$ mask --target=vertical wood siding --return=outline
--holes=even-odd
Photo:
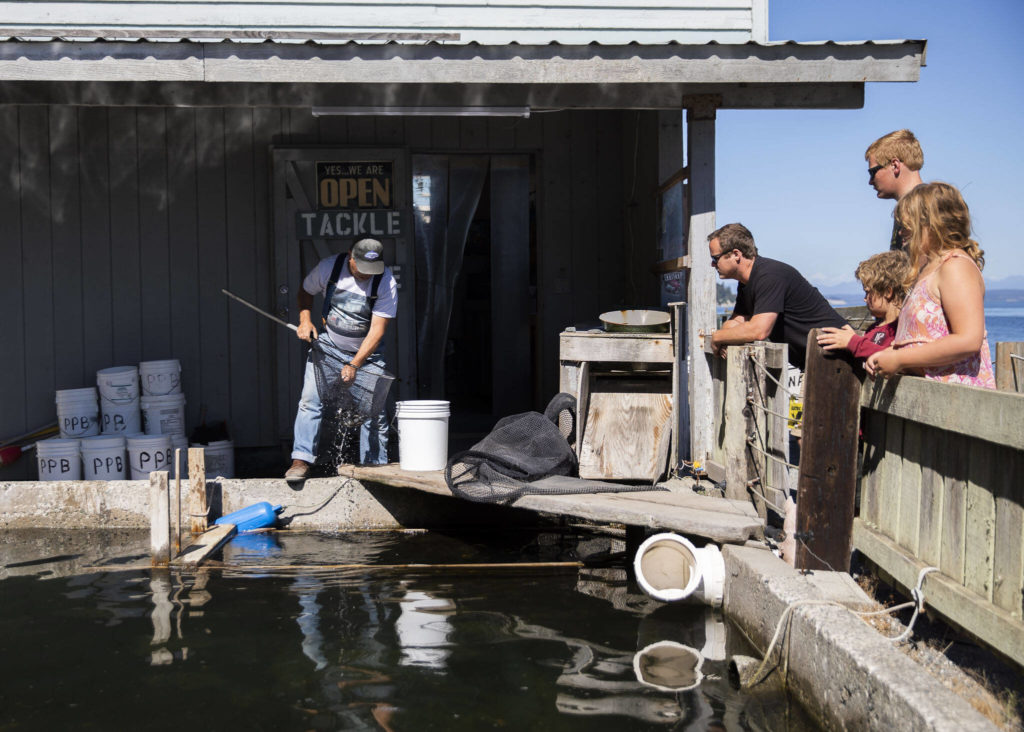
[[[276,311],[269,146],[298,144],[404,146],[415,152],[533,152],[538,176],[537,219],[539,407],[557,391],[558,333],[567,326],[596,318],[603,310],[654,303],[658,284],[646,269],[654,259],[653,191],[657,156],[649,140],[657,116],[647,112],[565,112],[523,120],[434,118],[313,118],[308,111],[289,109],[205,109],[0,106],[0,214],[5,225],[0,244],[0,348],[4,355],[0,391],[0,437],[18,434],[55,419],[54,390],[94,385],[98,368],[176,357],[182,363],[188,430],[195,428],[203,412],[208,423],[226,421],[238,446],[277,445],[279,423],[290,424],[292,415],[279,415],[277,339],[291,334],[228,301],[219,291],[224,287],[270,311]]]
[[[237,2],[229,5],[195,0],[148,0],[144,1],[98,0],[31,2],[0,0],[0,16],[3,27],[17,29],[76,27],[108,29],[210,29],[213,37],[218,29],[244,31],[256,37],[262,32],[304,31],[311,28],[338,33],[458,33],[460,41],[488,44],[526,43],[661,43],[672,41],[683,43],[741,43],[766,40],[767,0],[551,0],[539,3],[534,0],[507,0],[499,4],[450,0],[403,0],[400,9],[393,4],[361,1],[279,0],[272,2]]]

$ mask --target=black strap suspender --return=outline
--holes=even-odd
[[[326,323],[334,293],[340,278],[342,268],[350,255],[346,254],[339,254],[332,269],[329,281],[325,292],[322,313],[322,321]],[[378,298],[378,290],[383,277],[383,273],[373,276],[371,284],[370,293],[368,299],[370,304],[371,312]]]

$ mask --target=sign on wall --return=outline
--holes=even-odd
[[[393,161],[356,161],[352,162],[316,162],[316,212],[297,212],[297,231],[299,238],[351,238],[365,236],[398,236],[404,234],[401,213],[396,207]]]

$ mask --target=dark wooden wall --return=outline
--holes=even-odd
[[[270,310],[273,305],[269,145],[311,144],[405,146],[414,151],[529,151],[537,154],[539,400],[546,401],[557,389],[558,331],[610,309],[656,303],[658,283],[648,270],[655,258],[656,115],[629,111],[543,113],[524,120],[457,118],[313,118],[307,109],[24,106],[0,105],[0,355],[0,438],[23,432],[55,419],[54,390],[93,385],[97,368],[175,357],[182,362],[189,430],[197,424],[203,406],[208,421],[226,420],[238,446],[276,445],[274,339],[291,335],[229,302],[220,292],[222,286]],[[9,470],[0,469],[0,479],[13,477]]]

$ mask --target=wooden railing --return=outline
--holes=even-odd
[[[1005,391],[992,391],[905,376],[883,381],[865,380],[859,395],[863,414],[859,516],[853,521],[853,546],[908,589],[917,586],[922,569],[938,566],[939,571],[928,575],[924,586],[927,604],[949,620],[1024,666],[1024,457],[1024,395]]]
[[[714,358],[712,364],[715,412],[714,419],[714,449],[706,467],[710,478],[725,486],[726,497],[740,500],[751,497],[763,517],[767,506],[783,507],[787,491],[795,487],[795,466],[790,466],[788,418],[789,394],[786,385],[787,366],[787,345],[765,342],[727,348],[725,359]]]
[[[922,570],[935,567],[923,580],[926,604],[948,620],[1024,666],[1024,392],[1024,344],[997,344],[997,392],[909,376],[873,381],[852,358],[827,355],[816,345],[812,330],[803,387],[803,438],[798,472],[788,468],[788,432],[786,428],[785,347],[761,342],[728,348],[728,359],[712,359],[715,390],[715,448],[707,467],[709,477],[724,485],[728,498],[752,498],[758,507],[782,505],[786,491],[796,487],[797,508],[797,568],[848,570],[852,549],[857,549],[909,591],[921,583]]]

